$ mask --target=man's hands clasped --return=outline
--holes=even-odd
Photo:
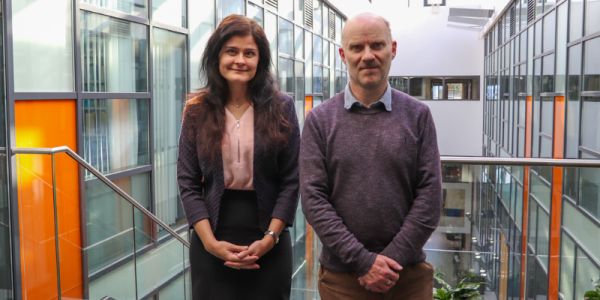
[[[358,279],[361,286],[370,291],[380,293],[386,293],[389,289],[393,287],[399,278],[399,272],[403,269],[397,262],[390,258],[382,255],[377,255],[375,260],[369,271]]]

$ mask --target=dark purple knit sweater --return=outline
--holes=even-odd
[[[435,129],[430,111],[426,105],[399,91],[392,90],[392,112],[379,108],[370,109],[353,107],[351,111],[345,110],[343,92],[314,109],[307,118],[304,127],[300,152],[300,177],[302,208],[307,219],[324,245],[320,260],[325,268],[339,272],[351,272],[361,276],[370,269],[377,253],[393,259],[403,266],[422,262],[425,258],[422,248],[438,224],[442,200],[440,162]]]

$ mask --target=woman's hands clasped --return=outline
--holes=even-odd
[[[224,241],[215,241],[206,247],[206,250],[213,255],[225,261],[224,265],[234,269],[258,269],[261,267],[257,264],[257,260],[264,255],[274,247],[275,243],[273,239],[268,236],[260,240],[254,242],[248,246],[243,246],[237,245]]]

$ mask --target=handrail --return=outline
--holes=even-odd
[[[600,167],[600,159],[596,160],[592,159],[562,159],[540,158],[524,158],[502,157],[479,157],[457,156],[441,156],[441,163],[458,163],[476,165],[515,165],[538,166],[548,166],[571,167]]]
[[[58,146],[60,147],[48,148],[21,148],[17,147],[11,149],[12,155],[17,154],[48,154],[65,153],[75,160],[86,169],[107,185],[118,194],[148,217],[161,226],[172,236],[177,239],[187,247],[190,248],[190,243],[184,239],[155,215],[144,207],[141,204],[126,193],[109,179],[100,172],[67,146]]]

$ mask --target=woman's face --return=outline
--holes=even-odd
[[[252,35],[247,35],[245,36],[234,36],[224,43],[219,55],[219,69],[220,73],[230,85],[233,84],[246,84],[255,76],[259,59],[259,51]]]

